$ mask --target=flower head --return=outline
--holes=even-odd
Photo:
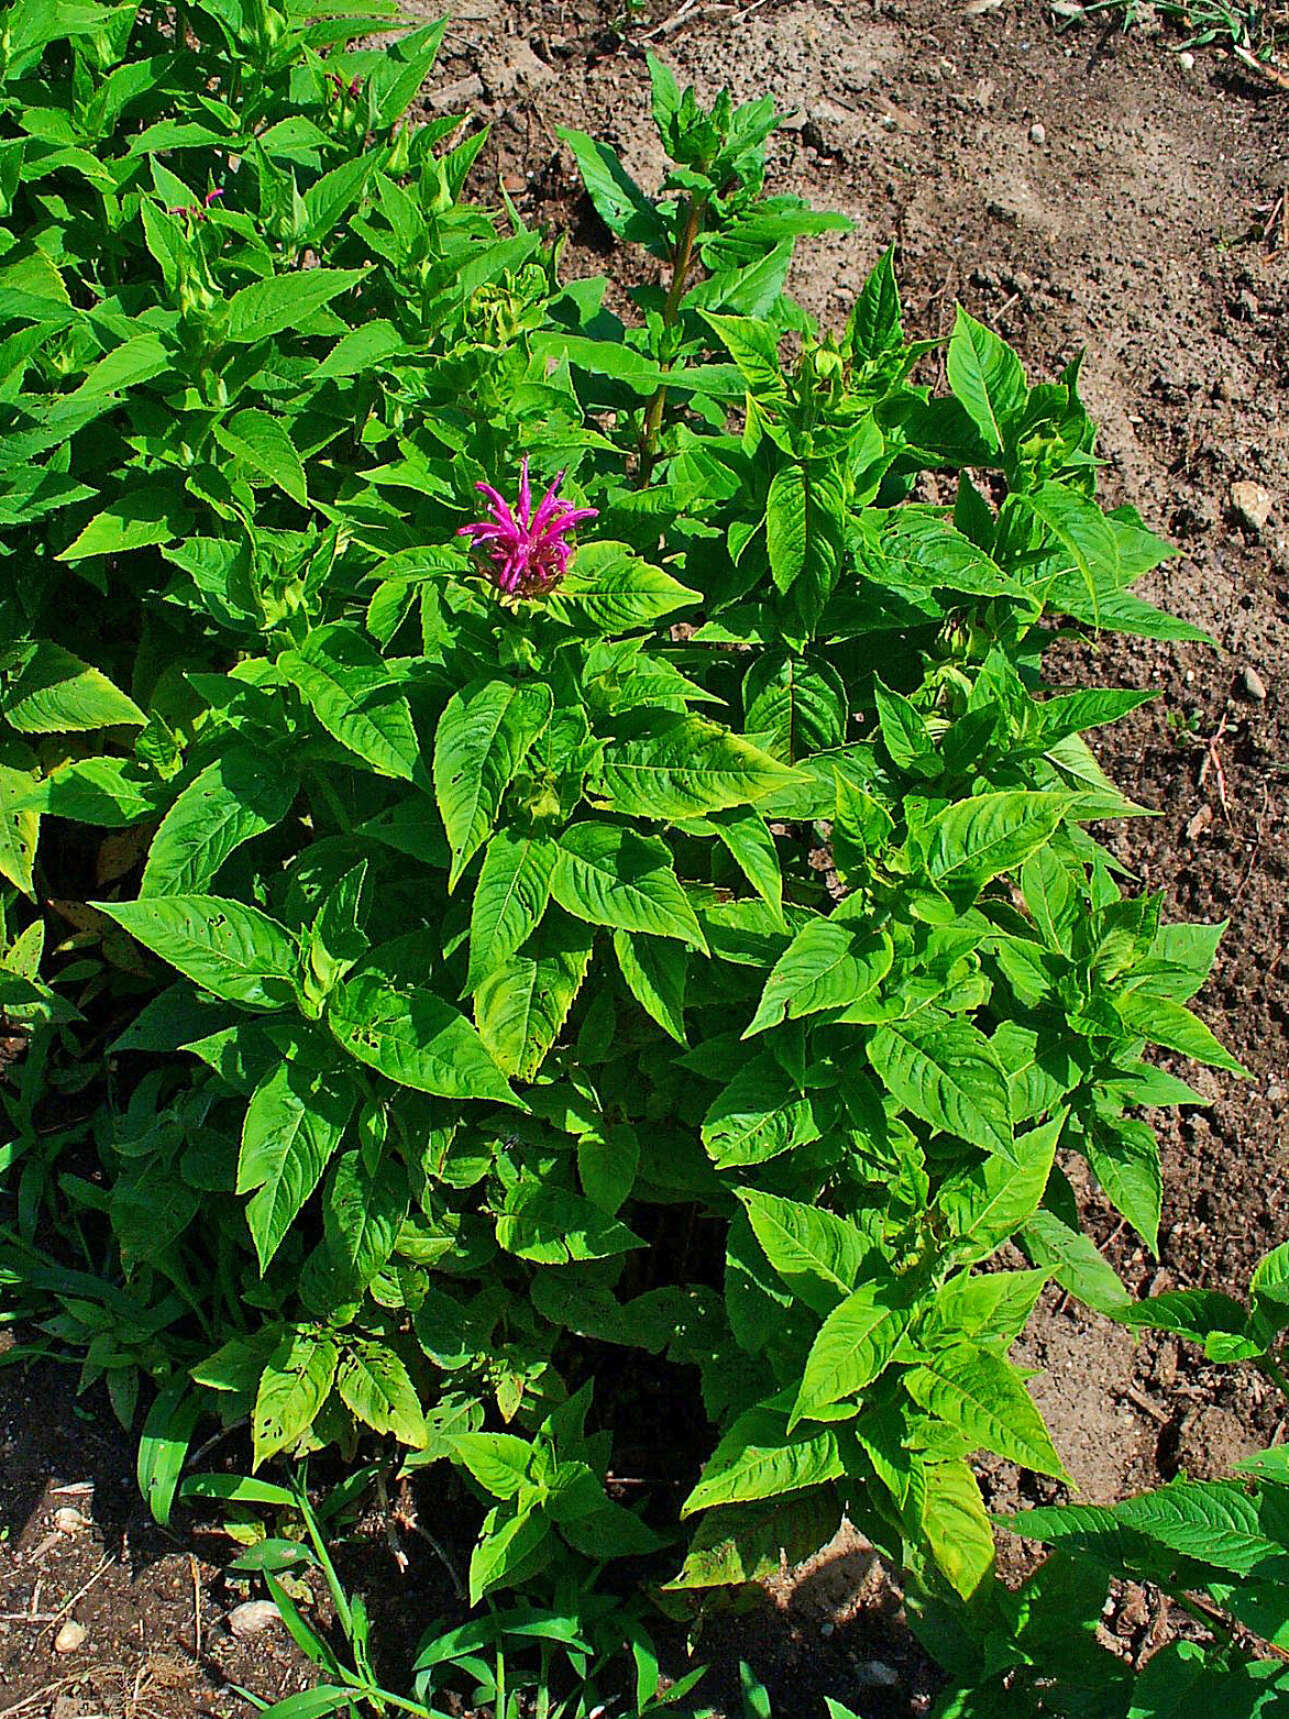
[[[514,510],[494,487],[482,481],[475,486],[490,502],[490,518],[461,527],[458,534],[471,536],[475,547],[492,563],[492,577],[499,590],[508,595],[533,596],[549,589],[565,574],[574,547],[566,537],[580,522],[597,516],[597,509],[574,507],[556,495],[565,472],[560,471],[536,509],[532,509],[527,456],[522,461],[518,498]]]

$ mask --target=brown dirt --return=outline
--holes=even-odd
[[[123,1434],[99,1393],[77,1400],[72,1370],[45,1363],[24,1376],[16,1367],[0,1371],[0,1714],[19,1719],[88,1719],[93,1714],[122,1719],[246,1719],[255,1709],[229,1687],[235,1683],[270,1698],[307,1686],[314,1678],[279,1623],[242,1642],[230,1633],[226,1616],[246,1593],[220,1571],[234,1549],[218,1535],[202,1533],[188,1517],[181,1532],[167,1533],[153,1525],[134,1480],[133,1439]],[[84,1628],[84,1643],[72,1653],[55,1648],[60,1626],[69,1619]]]
[[[1123,827],[1109,839],[1147,888],[1164,890],[1171,916],[1232,922],[1200,1010],[1251,1071],[1250,1081],[1200,1074],[1210,1105],[1163,1121],[1164,1224],[1156,1262],[1083,1186],[1089,1220],[1133,1290],[1203,1283],[1240,1293],[1260,1253],[1289,1235],[1289,995],[1286,990],[1286,713],[1289,707],[1289,236],[1282,199],[1289,188],[1289,98],[1209,49],[1186,71],[1159,40],[1106,25],[1058,34],[1041,0],[1012,0],[975,16],[943,0],[786,0],[632,8],[615,0],[468,0],[458,7],[429,103],[493,122],[489,162],[528,214],[572,235],[568,267],[599,273],[612,249],[557,146],[553,126],[568,122],[614,142],[647,185],[663,166],[649,129],[642,48],[646,40],[707,96],[727,81],[741,100],[768,91],[797,114],[773,145],[772,182],[853,217],[854,232],[804,244],[792,288],[821,319],[839,323],[878,252],[894,238],[912,333],[945,334],[956,298],[1014,343],[1034,377],[1047,377],[1086,346],[1085,394],[1104,427],[1105,486],[1183,550],[1143,591],[1215,635],[1221,651],[1120,640],[1059,647],[1060,678],[1158,688],[1162,696],[1101,738],[1098,752],[1122,788],[1159,816]],[[188,1555],[145,1527],[120,1444],[42,1377],[39,1425],[12,1376],[0,1375],[0,1436],[17,1443],[1,1481],[0,1611],[25,1610],[43,1572],[43,1606],[55,1611],[111,1551],[118,1557],[74,1610],[89,1627],[82,1679],[20,1708],[24,1715],[239,1713],[221,1685],[229,1676],[267,1694],[297,1688],[303,1672],[280,1638],[194,1663]],[[1130,1335],[1049,1294],[1024,1344],[1037,1398],[1086,1500],[1108,1500],[1182,1471],[1207,1476],[1282,1433],[1289,1406],[1255,1374],[1212,1368],[1184,1344]],[[873,1635],[873,1608],[854,1617],[859,1570],[843,1547],[738,1641],[798,1713],[821,1686],[867,1712],[925,1712],[923,1672]],[[0,1621],[0,1688],[10,1704],[76,1670],[52,1655],[48,1628]],[[94,1530],[44,1551],[55,1482],[95,1480]],[[1275,505],[1261,532],[1235,516],[1229,486],[1245,478],[1266,486]],[[1005,1507],[1039,1495],[1003,1468],[990,1471],[994,1502]],[[900,1683],[876,1704],[866,1668],[894,1657]],[[628,275],[642,269],[639,256],[613,260]],[[1250,696],[1249,668],[1266,693]]]

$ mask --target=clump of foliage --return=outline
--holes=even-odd
[[[250,1421],[253,1466],[329,1446],[351,1459],[373,1434],[385,1469],[453,1464],[478,1509],[469,1601],[517,1592],[524,1617],[574,1618],[579,1678],[631,1641],[645,1707],[659,1692],[649,1619],[817,1549],[847,1513],[933,1597],[986,1592],[994,1540],[969,1457],[983,1448],[1059,1481],[1065,1470],[1009,1351],[1049,1277],[1091,1300],[1106,1288],[1060,1163],[1076,1154],[1151,1248],[1161,1218],[1158,1149],[1142,1109],[1199,1099],[1145,1055],[1149,1045],[1239,1072],[1188,1004],[1207,976],[1219,930],[1167,923],[1085,826],[1134,813],[1082,738],[1147,695],[1050,687],[1041,663],[1056,620],[1168,639],[1203,638],[1130,590],[1171,552],[1127,507],[1104,513],[1077,366],[1031,387],[1012,351],[962,311],[946,350],[947,394],[914,379],[929,344],[906,339],[890,255],[876,265],[842,334],[822,332],[785,291],[796,239],[845,222],[764,188],[771,102],[703,107],[652,61],[654,113],[671,168],[655,196],[590,137],[564,132],[603,221],[662,265],[629,326],[605,308],[603,279],[561,283],[548,237],[466,195],[485,133],[404,117],[433,64],[442,25],[355,48],[390,7],[240,0],[58,7],[22,0],[6,16],[0,89],[0,495],[9,572],[0,591],[0,869],[10,884],[0,1001],[13,1036],[5,1278],[28,1298],[57,1296],[47,1339],[79,1345],[127,1425],[148,1388],[140,1475],[164,1521],[198,1420]],[[655,1454],[684,1486],[622,1499],[611,1481],[633,1411],[598,1387],[627,1353],[695,1442]],[[554,551],[518,499],[522,481],[565,498]],[[475,530],[487,484],[506,543]]]

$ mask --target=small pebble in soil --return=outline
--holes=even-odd
[[[1251,666],[1245,666],[1241,675],[1241,686],[1246,696],[1255,702],[1264,702],[1267,697],[1267,687],[1257,670]]]
[[[1046,143],[1047,137],[1046,130],[1041,122],[1036,122],[1030,126],[1029,139],[1032,144],[1040,146]]]
[[[89,1525],[86,1517],[73,1506],[62,1506],[54,1514],[54,1527],[61,1533],[68,1535],[76,1534]]]
[[[87,1636],[86,1628],[74,1619],[68,1619],[59,1629],[54,1640],[54,1649],[58,1654],[67,1655],[78,1651],[85,1643]]]
[[[897,1686],[900,1680],[899,1673],[887,1663],[879,1660],[873,1660],[856,1668],[855,1678],[861,1687],[878,1688],[889,1688]]]
[[[1204,802],[1188,821],[1186,827],[1187,838],[1192,842],[1196,841],[1211,824],[1213,819],[1212,807]]]
[[[280,1620],[280,1613],[277,1606],[272,1601],[255,1600],[242,1603],[229,1613],[227,1621],[232,1634],[239,1639],[246,1639],[261,1632],[270,1625]]]
[[[1192,71],[1196,63],[1194,54],[1187,50],[1183,50],[1177,56],[1178,62],[1182,69],[1186,71]]]
[[[1241,480],[1231,484],[1230,497],[1232,508],[1242,524],[1255,533],[1260,533],[1266,525],[1273,506],[1273,499],[1269,491],[1259,483],[1248,480]]]

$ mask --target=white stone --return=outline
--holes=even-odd
[[[87,1632],[84,1626],[73,1619],[69,1619],[61,1625],[54,1639],[54,1650],[61,1655],[67,1655],[78,1651],[84,1644],[87,1638]]]
[[[1255,481],[1241,480],[1231,484],[1230,498],[1233,509],[1243,524],[1256,533],[1260,533],[1266,525],[1273,506],[1273,497],[1265,487]]]
[[[245,1639],[260,1633],[272,1624],[281,1620],[277,1605],[270,1601],[254,1600],[239,1604],[228,1616],[228,1625],[235,1638]]]

